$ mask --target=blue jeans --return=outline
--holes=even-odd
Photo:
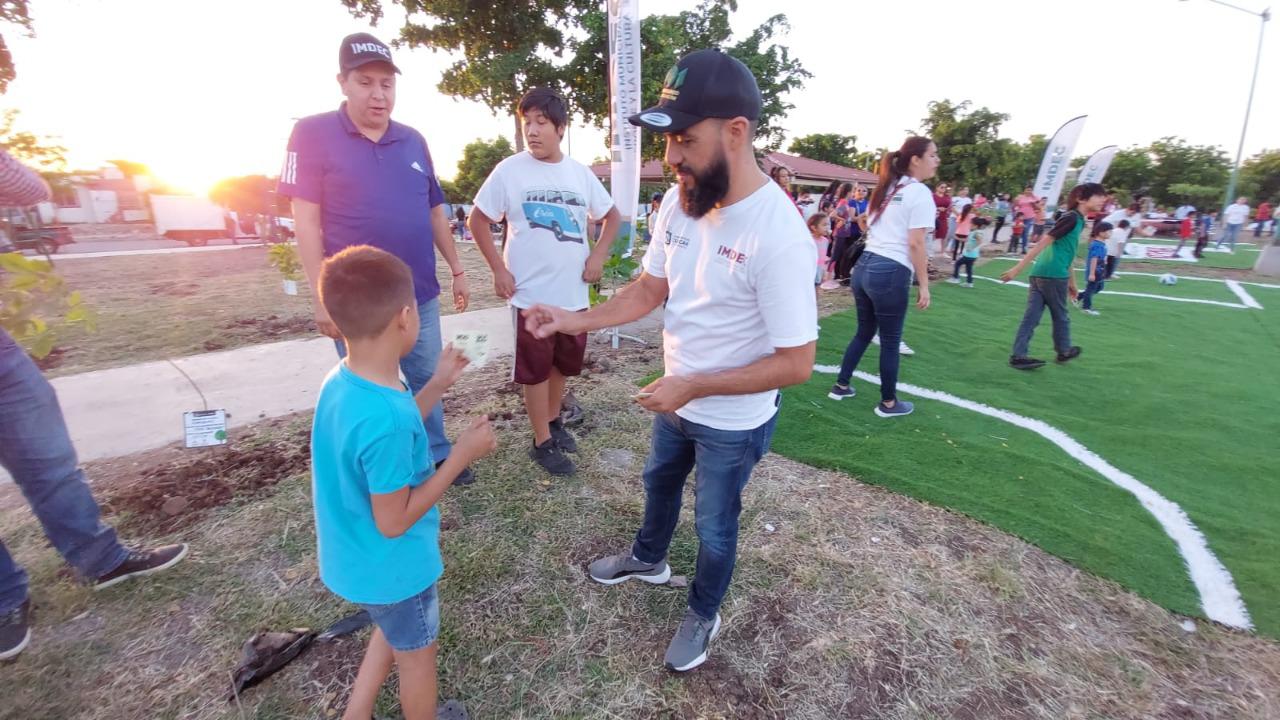
[[[1013,357],[1027,357],[1030,341],[1046,307],[1050,310],[1053,324],[1053,339],[1055,350],[1059,353],[1064,353],[1071,347],[1070,336],[1070,327],[1067,304],[1068,294],[1068,280],[1064,278],[1049,278],[1032,276],[1030,280],[1030,285],[1027,306],[1013,345],[1012,353]]]
[[[400,359],[400,367],[412,393],[416,395],[432,378],[443,348],[441,334],[439,306],[439,299],[435,298],[419,305],[420,329],[417,342],[409,354]],[[433,460],[438,464],[447,458],[451,451],[451,444],[445,435],[442,404],[438,402],[424,419],[424,424],[430,443]],[[346,356],[345,344],[338,339],[335,343],[340,359]]]
[[[96,578],[113,570],[127,558],[127,550],[121,546],[113,529],[101,522],[98,508],[81,471],[53,388],[26,354],[7,333],[0,329],[0,463],[11,475],[39,520],[49,541],[68,563],[84,578]],[[19,606],[28,596],[28,577],[0,541],[0,615]]]
[[[1231,224],[1229,223],[1224,225],[1224,230],[1215,247],[1220,249],[1224,241],[1228,242],[1230,249],[1234,251],[1238,235],[1243,225],[1241,224]]]
[[[656,563],[666,558],[681,509],[683,490],[689,473],[695,466],[695,525],[699,543],[695,576],[688,595],[688,606],[701,617],[711,620],[717,612],[727,591],[735,567],[742,492],[755,465],[769,449],[778,414],[756,429],[741,431],[725,431],[694,423],[671,413],[655,416],[650,452],[643,474],[646,498],[643,524],[637,533],[632,552],[641,562]]]
[[[908,306],[912,274],[912,270],[893,260],[865,251],[854,271],[851,287],[855,302],[857,315],[857,329],[845,352],[837,382],[847,386],[864,353],[878,331],[880,337],[880,373],[882,402],[895,401],[900,358],[900,344]]]
[[[1092,298],[1103,290],[1105,284],[1103,280],[1087,281],[1086,288],[1080,297],[1081,307],[1084,309],[1092,309]]]
[[[1020,239],[1021,252],[1025,254],[1028,249],[1029,240],[1032,235],[1035,225],[1030,222],[1024,222],[1023,229]]]

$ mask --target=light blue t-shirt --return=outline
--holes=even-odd
[[[983,238],[981,231],[974,231],[967,239],[965,243],[963,257],[973,259],[979,258],[981,253],[980,248]]]
[[[387,538],[377,530],[371,504],[371,494],[385,494],[420,485],[435,471],[428,440],[416,401],[408,390],[395,390],[362,378],[351,371],[342,361],[326,377],[318,398],[311,437],[313,492],[320,577],[335,594],[353,603],[390,604],[410,598],[434,584],[444,571],[438,541],[440,512],[435,506],[405,533],[397,538]]]

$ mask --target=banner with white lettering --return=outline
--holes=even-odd
[[[1101,183],[1119,149],[1117,145],[1111,145],[1099,149],[1092,155],[1081,169],[1078,178],[1078,183]]]
[[[1079,116],[1064,124],[1049,141],[1034,186],[1034,194],[1038,197],[1047,198],[1045,212],[1048,217],[1056,210],[1072,155],[1087,116]]]
[[[611,195],[622,217],[622,222],[614,252],[626,258],[631,255],[634,242],[635,215],[639,201],[640,171],[640,128],[628,122],[629,117],[638,113],[641,108],[641,61],[640,20],[638,12],[638,0],[607,0],[609,40],[609,59],[611,138]]]

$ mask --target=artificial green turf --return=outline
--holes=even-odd
[[[1102,317],[1090,317],[1072,310],[1073,342],[1085,348],[1080,360],[1027,373],[1007,368],[1009,348],[1024,306],[1026,289],[980,281],[974,289],[935,284],[931,309],[909,314],[905,338],[918,354],[903,359],[900,380],[1049,422],[1183,508],[1233,575],[1259,631],[1280,637],[1280,521],[1280,479],[1274,458],[1280,428],[1275,407],[1280,391],[1274,361],[1280,348],[1280,291],[1249,288],[1266,310],[1246,310],[1101,294]],[[841,469],[869,481],[970,515],[1009,531],[1100,575],[1108,577],[1177,612],[1198,613],[1199,601],[1173,544],[1135,499],[1031,432],[943,403],[920,400],[913,416],[888,420],[872,415],[879,388],[855,379],[860,397],[838,403],[825,398],[834,376],[816,373],[807,385],[787,391],[774,446],[777,451],[810,464]],[[855,324],[851,310],[823,321],[818,363],[837,366]],[[1048,314],[1032,342],[1032,355],[1052,358]],[[1161,292],[1154,278],[1131,276],[1114,285],[1137,292]],[[878,350],[872,345],[859,369],[878,374]],[[1209,294],[1212,283],[1186,282]]]
[[[1104,292],[1095,297],[1095,305],[1103,301],[1108,291],[1130,292],[1172,297],[1209,300],[1239,304],[1241,300],[1219,280],[1210,281],[1193,279],[1179,273],[1176,268],[1169,268],[1169,272],[1179,278],[1174,285],[1161,285],[1157,278],[1148,275],[1126,274],[1122,263],[1119,271],[1121,277],[1106,282]],[[1013,260],[1005,258],[993,258],[981,267],[975,268],[975,282],[980,282],[976,276],[998,278],[1000,273],[1012,266]],[[1176,312],[1181,304],[1167,303],[1154,308],[1158,312]],[[1078,289],[1084,290],[1086,280],[1083,268],[1076,268]],[[1028,281],[1028,272],[1024,272],[1017,280],[1024,283]],[[1018,296],[1020,301],[1025,298]]]

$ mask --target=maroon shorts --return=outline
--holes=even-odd
[[[548,381],[553,367],[566,377],[579,376],[582,371],[587,342],[587,334],[575,335],[557,334],[549,338],[541,339],[535,337],[527,331],[520,309],[512,308],[516,327],[516,345],[514,367],[514,382],[524,385],[535,385]]]

